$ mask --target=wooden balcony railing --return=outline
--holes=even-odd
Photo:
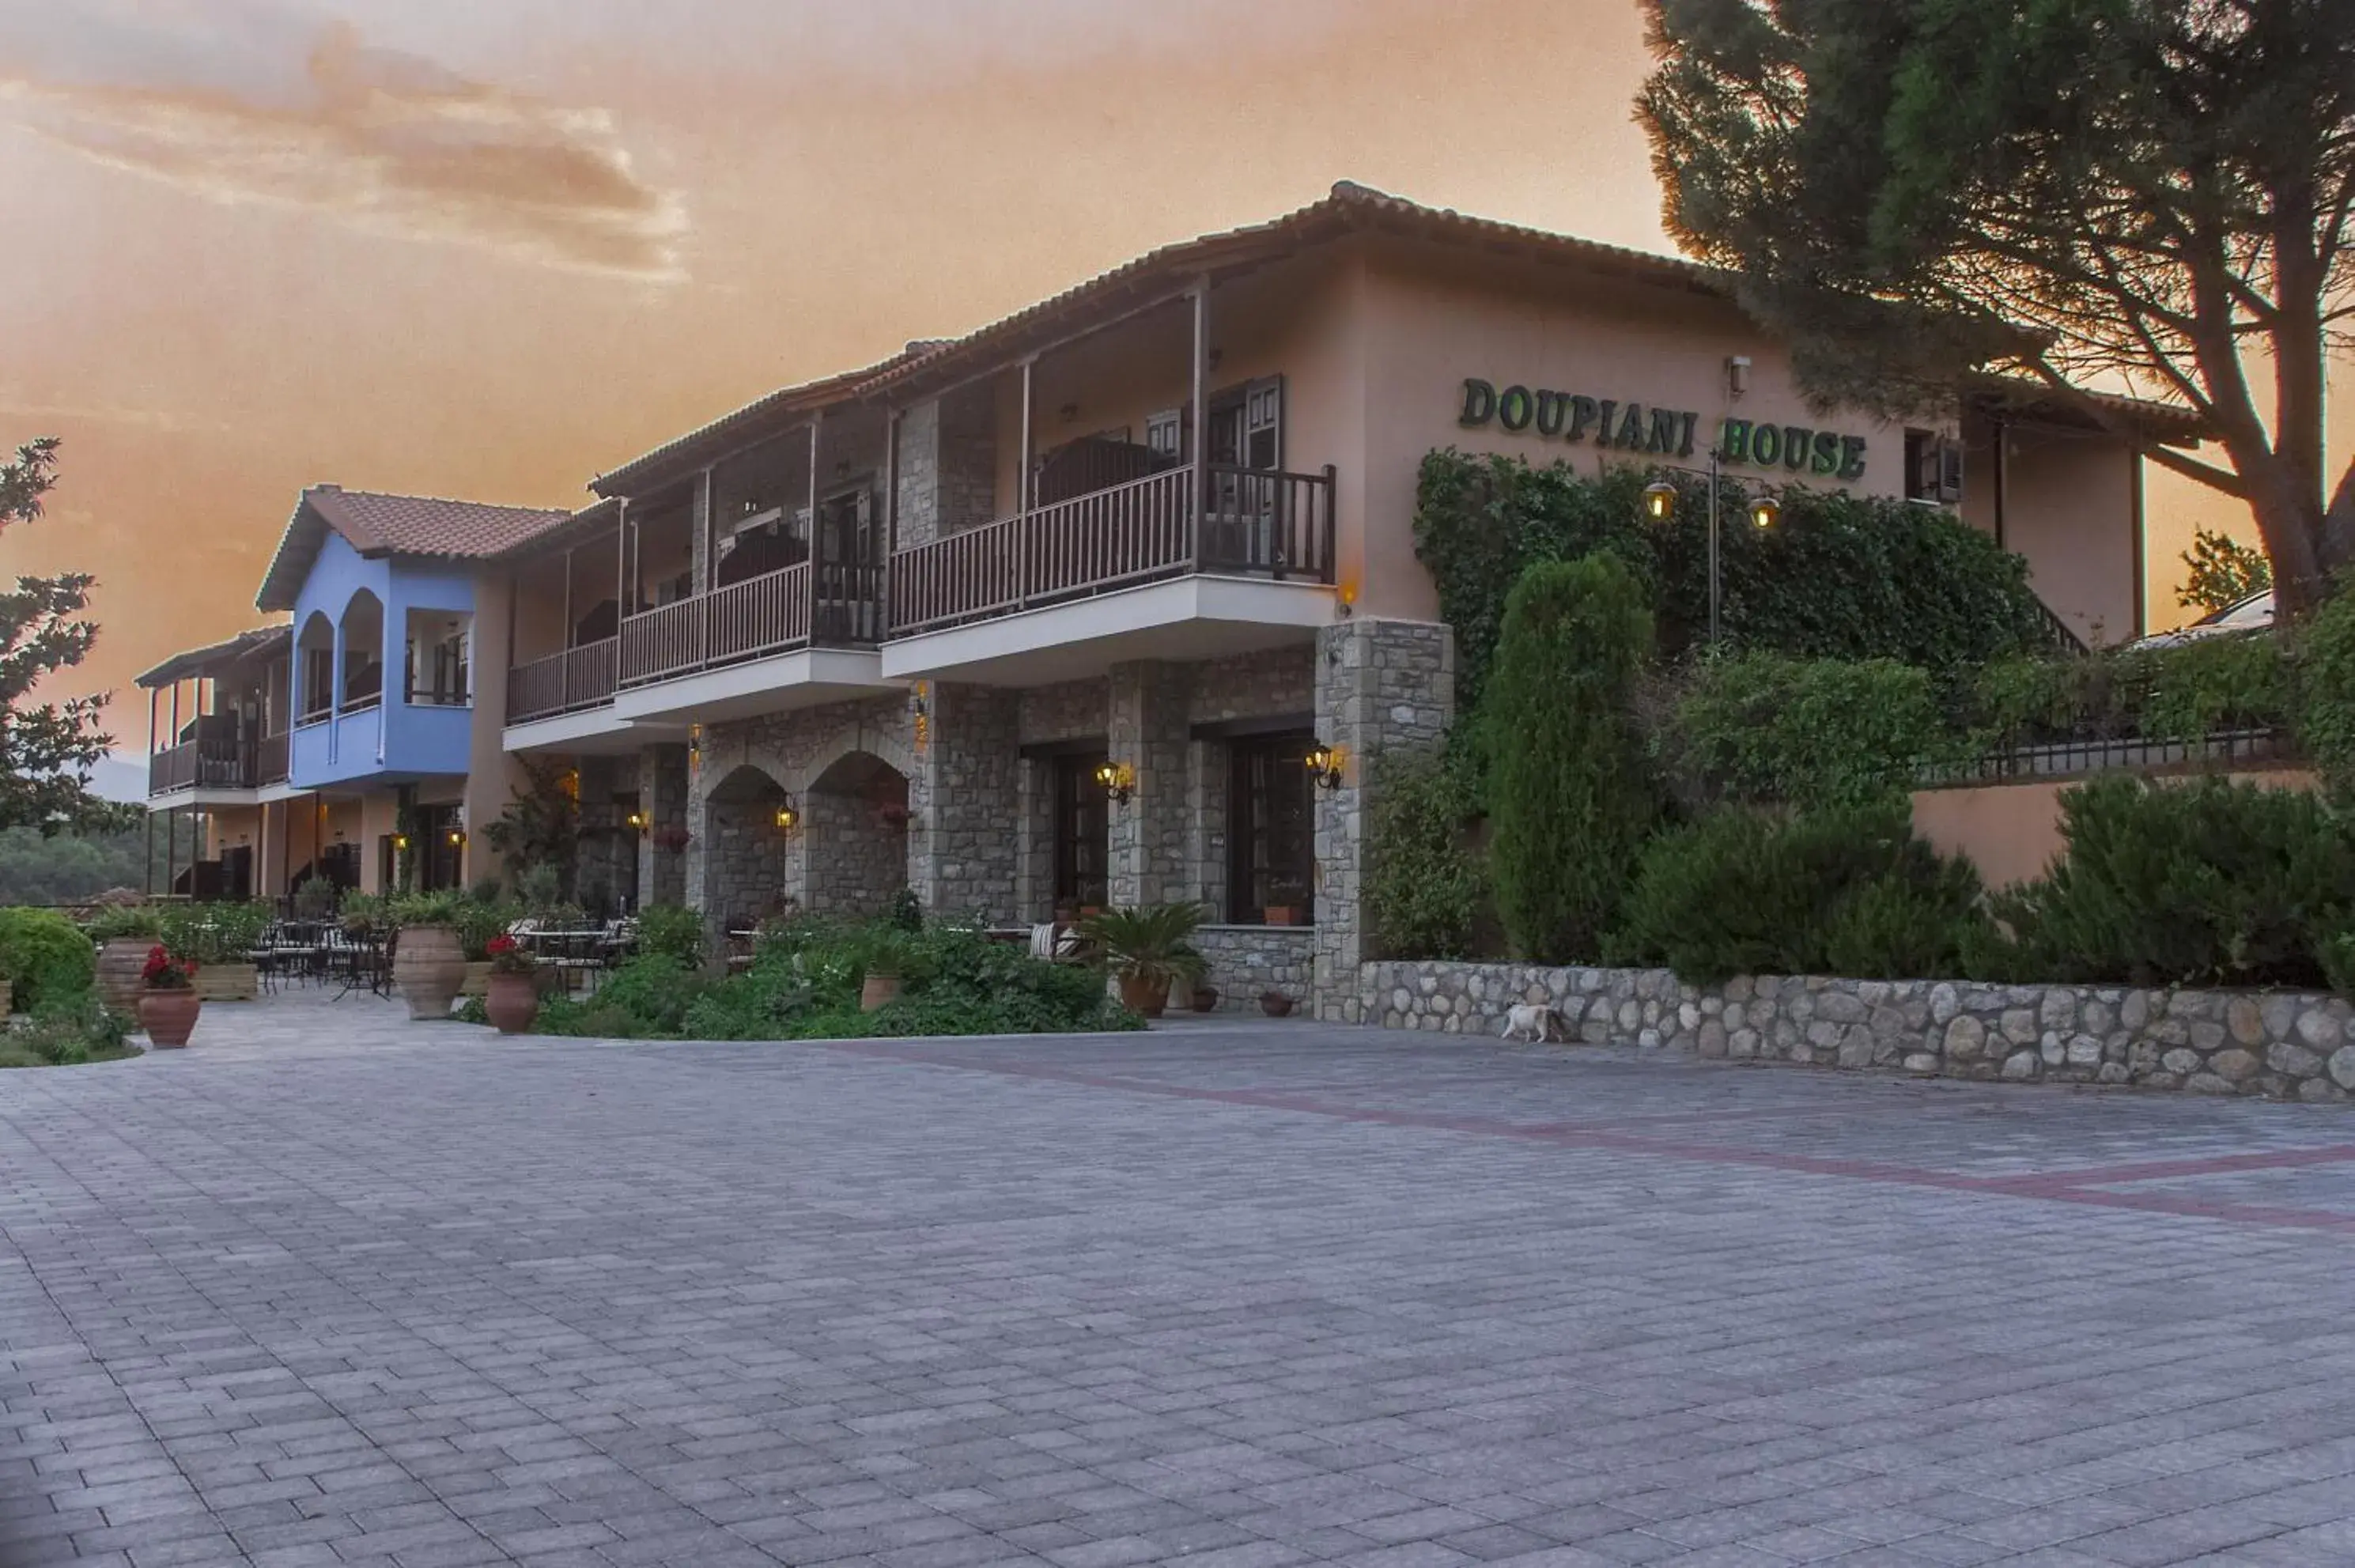
[[[1313,475],[1254,470],[1215,464],[1209,467],[1209,505],[1197,514],[1192,468],[1176,468],[1031,510],[1014,517],[895,553],[891,566],[890,635],[898,636],[981,620],[1148,581],[1199,573],[1234,574],[1330,583],[1334,579],[1334,469]]]
[[[208,738],[185,742],[151,755],[150,795],[160,795],[186,789],[247,789],[256,785],[254,748],[236,739]]]
[[[604,638],[513,667],[508,677],[506,723],[517,724],[604,705],[612,700],[617,687],[620,638]]]
[[[283,731],[262,738],[256,747],[254,778],[256,787],[264,787],[286,782],[291,776],[291,733]]]
[[[812,566],[805,561],[627,618],[622,624],[619,682],[623,688],[678,677],[805,646],[811,642],[813,622]],[[823,584],[839,589],[856,585],[856,574],[874,569],[825,566]],[[852,633],[832,630],[859,619],[848,605],[830,604],[825,607],[830,634],[848,639]],[[865,612],[872,619],[871,600]]]

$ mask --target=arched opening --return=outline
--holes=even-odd
[[[763,920],[787,912],[791,899],[786,850],[793,830],[781,826],[776,818],[789,800],[783,789],[763,771],[747,763],[729,773],[706,796],[703,833],[705,915],[723,932],[755,927]]]
[[[336,630],[324,612],[314,611],[304,622],[297,636],[297,666],[299,676],[297,722],[309,722],[326,718],[334,709],[336,688]]]
[[[342,656],[341,708],[347,710],[375,707],[381,701],[383,689],[384,610],[380,600],[368,589],[356,592],[344,611],[340,627]]]
[[[834,762],[813,782],[803,807],[808,853],[805,901],[811,912],[856,917],[883,913],[908,881],[909,794],[907,777],[877,756],[855,750]]]

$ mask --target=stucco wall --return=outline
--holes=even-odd
[[[1914,830],[1943,853],[1971,859],[1987,887],[1999,888],[2041,877],[2064,848],[2061,827],[2061,795],[2084,779],[2065,778],[1918,791],[1912,796]],[[2224,774],[2232,781],[2307,792],[2318,786],[2313,772],[2292,767]]]

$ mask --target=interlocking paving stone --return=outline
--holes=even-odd
[[[751,1564],[900,1568],[1519,1564],[2248,1564],[2355,1563],[2355,1316],[2348,1313],[2355,1122],[2341,1109],[1746,1070],[1638,1053],[1214,1019],[1122,1037],[726,1045],[522,1040],[404,1021],[395,1006],[303,994],[209,1010],[188,1053],[0,1077],[0,1566]]]

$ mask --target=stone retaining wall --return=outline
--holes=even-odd
[[[1316,936],[1315,927],[1217,925],[1199,927],[1191,941],[1209,965],[1206,982],[1221,993],[1217,1011],[1259,1012],[1262,994],[1271,988],[1285,993],[1304,1012],[1307,1008],[1313,978]]]
[[[1926,1076],[2105,1083],[2339,1103],[2355,1092],[2355,1008],[2323,994],[1785,977],[1738,978],[1718,987],[1684,986],[1668,971],[1391,962],[1362,965],[1365,1016],[1389,1028],[1498,1034],[1508,1008],[1520,1001],[1550,1005],[1573,1040],[1685,1050],[1709,1058],[1898,1070]]]

